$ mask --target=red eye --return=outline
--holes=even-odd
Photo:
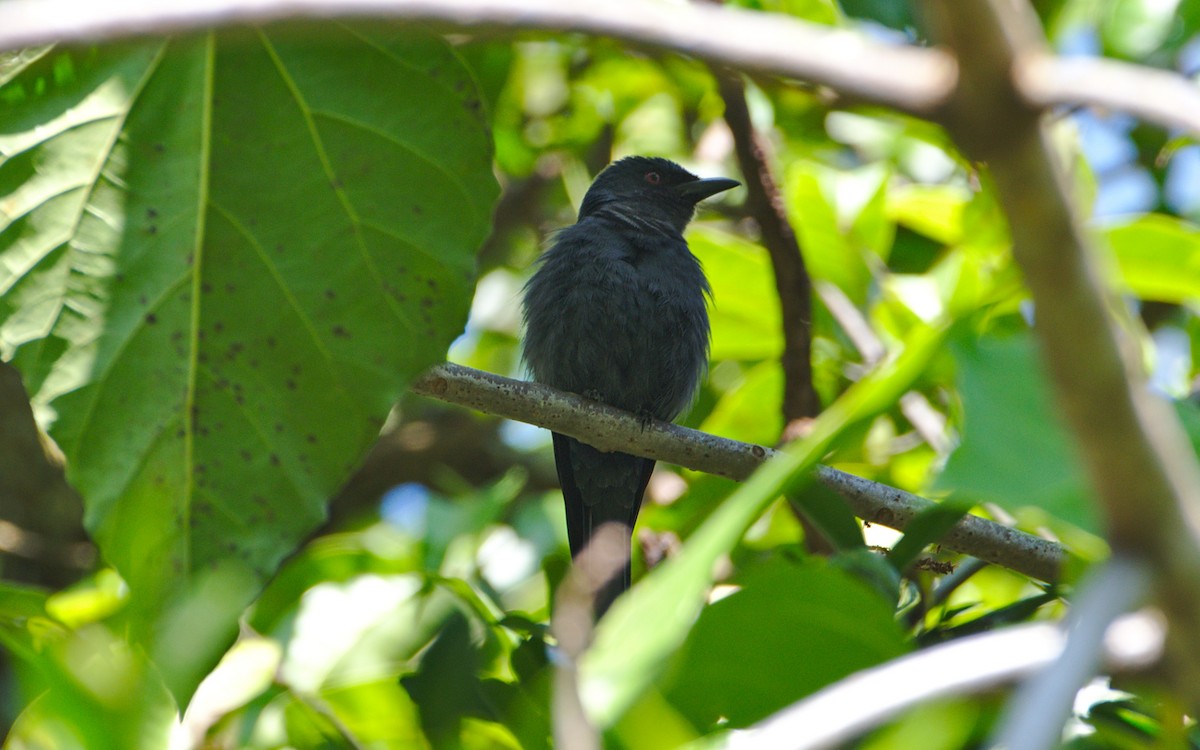
[[[652,172],[647,172],[644,176],[645,181],[649,184],[653,185],[657,185],[661,183],[662,179],[660,174],[657,172],[650,171]]]

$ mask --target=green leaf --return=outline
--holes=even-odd
[[[972,503],[958,499],[949,499],[928,508],[917,515],[907,526],[904,534],[889,552],[888,558],[897,571],[903,573],[915,562],[922,551],[928,546],[937,542],[961,520],[971,509]]]
[[[872,277],[865,255],[844,232],[831,194],[835,176],[811,163],[797,162],[787,173],[787,214],[791,219],[804,253],[804,262],[813,281],[826,281],[841,289],[851,300],[860,304],[865,301]]]
[[[872,666],[905,653],[905,639],[887,602],[845,572],[816,561],[798,565],[776,558],[770,563],[752,570],[738,582],[742,588],[704,610],[665,680],[667,697],[699,727],[710,726],[723,716],[733,728],[745,726],[856,671]]]
[[[242,595],[248,595],[324,516],[324,501],[358,463],[407,381],[441,358],[464,324],[474,278],[474,252],[487,233],[497,186],[491,171],[491,145],[470,74],[444,42],[425,34],[326,25],[319,36],[257,29],[47,54],[0,90],[0,349],[24,370],[37,407],[69,459],[69,477],[87,501],[86,522],[104,553],[129,583],[135,602],[149,608],[191,574],[225,558],[238,558],[253,572]]]
[[[696,224],[687,235],[690,249],[700,259],[713,290],[710,318],[713,336],[711,354],[713,360],[758,360],[778,358],[783,346],[779,305],[770,260],[764,249],[739,237],[702,224]]]
[[[772,359],[760,363],[749,370],[740,382],[722,396],[699,428],[703,431],[731,439],[769,446],[777,441],[783,427],[781,405],[784,383],[782,368],[778,360]]]
[[[992,502],[1013,511],[1026,506],[1037,506],[1056,517],[1094,533],[1099,527],[1079,459],[1051,402],[1049,392],[1031,336],[1006,339],[957,340],[951,348],[958,363],[964,421],[960,446],[952,454],[935,487],[975,501]]]
[[[95,624],[71,632],[55,624],[43,612],[39,613],[38,595],[8,586],[0,587],[0,642],[16,658],[15,669],[24,692],[38,697],[23,708],[6,739],[5,747],[27,747],[86,748],[90,750],[159,750],[167,745],[169,736],[178,719],[178,708],[144,653],[133,648],[103,625]],[[17,612],[21,612],[19,626],[13,620]],[[55,740],[46,739],[48,730]]]
[[[970,192],[963,186],[943,185],[908,184],[892,190],[887,194],[887,214],[895,221],[943,245],[957,245],[964,237],[964,211],[971,198]]]
[[[845,501],[836,493],[819,483],[812,483],[789,495],[789,500],[799,506],[811,522],[840,550],[852,550],[864,548],[865,543],[861,527]]]
[[[1190,302],[1200,298],[1200,227],[1180,219],[1159,214],[1150,214],[1124,224],[1108,227],[1101,232],[1115,255],[1121,282],[1142,299],[1174,303]]]

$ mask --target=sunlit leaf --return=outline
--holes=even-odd
[[[764,249],[737,236],[701,224],[694,225],[688,235],[689,245],[693,253],[700,259],[713,290],[710,316],[713,336],[711,354],[712,359],[758,360],[778,357],[783,347],[778,297],[769,258]]]
[[[1140,298],[1165,302],[1181,303],[1200,299],[1200,227],[1180,219],[1159,214],[1149,214],[1131,222],[1109,227],[1103,231],[1103,236],[1115,255],[1122,283]]]
[[[103,48],[55,51],[27,68],[0,91],[0,346],[24,372],[35,402],[67,456],[70,479],[87,501],[87,524],[142,606],[152,607],[182,579],[222,558],[238,558],[253,570],[244,598],[323,517],[325,500],[360,460],[407,381],[439,358],[463,326],[472,289],[475,251],[487,232],[496,184],[491,172],[490,143],[469,73],[443,41],[419,34],[329,26],[318,36],[252,29]]]

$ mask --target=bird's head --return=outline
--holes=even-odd
[[[663,158],[653,157],[631,156],[612,163],[597,176],[587,192],[580,209],[579,219],[583,219],[604,209],[614,210],[629,218],[665,221],[681,233],[692,217],[697,203],[705,198],[740,185],[736,180],[724,178],[700,178],[673,162]]]

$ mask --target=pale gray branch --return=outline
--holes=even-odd
[[[731,732],[724,747],[739,750],[830,750],[926,701],[1005,686],[1048,667],[1062,654],[1068,637],[1060,626],[1048,623],[1032,623],[962,638],[929,648],[852,675],[784,709],[748,730]],[[1101,655],[1104,665],[1115,671],[1144,669],[1161,656],[1165,625],[1153,613],[1129,614],[1104,629],[1106,635]],[[1027,746],[1012,745],[1007,750],[1023,749]]]
[[[1027,102],[1039,108],[1049,108],[1057,106],[1092,106],[1107,110],[1121,111],[1168,128],[1178,128],[1200,136],[1200,88],[1191,80],[1177,73],[1103,58],[1063,58],[1041,53],[1024,53],[1016,62],[1014,71],[1017,87]]]
[[[935,50],[882,44],[854,32],[810,24],[788,16],[720,7],[637,0],[340,0],[110,0],[8,0],[0,4],[0,49],[12,49],[59,41],[75,42],[180,32],[233,23],[260,23],[287,18],[375,18],[444,23],[459,29],[496,27],[581,32],[684,53],[710,62],[825,84],[848,96],[872,101],[915,113],[930,112],[953,86],[954,66],[949,57]]]
[[[994,747],[1028,750],[1049,750],[1060,746],[1063,728],[1071,714],[1076,694],[1096,675],[1102,661],[1106,635],[1111,624],[1145,599],[1151,578],[1149,569],[1142,563],[1117,556],[1089,576],[1074,598],[1066,623],[1067,638],[1065,646],[1057,658],[1022,686],[1010,700]]]
[[[413,392],[487,413],[532,424],[580,439],[603,450],[618,450],[738,480],[746,479],[761,463],[775,454],[771,449],[719,437],[657,420],[644,427],[636,415],[535,383],[518,381],[452,364],[436,366],[410,386]],[[1043,581],[1055,581],[1065,554],[1060,545],[969,514],[940,541],[944,547],[989,561]],[[825,466],[818,466],[814,478],[841,495],[858,518],[902,531],[915,516],[933,505],[933,501]]]
[[[231,24],[262,23],[284,19],[374,18],[429,22],[461,29],[534,29],[588,33],[675,52],[744,70],[795,78],[826,86],[846,96],[937,119],[956,81],[956,62],[941,50],[883,44],[857,33],[810,24],[785,16],[723,7],[638,0],[298,0],[112,0],[100,4],[91,0],[6,0],[0,3],[0,50],[54,43],[109,40],[141,35],[178,33]],[[1060,58],[1038,53],[1017,60],[1011,71],[1025,100],[1038,107],[1085,105],[1128,112],[1161,125],[1200,133],[1200,90],[1180,75],[1109,60],[1090,58]]]

